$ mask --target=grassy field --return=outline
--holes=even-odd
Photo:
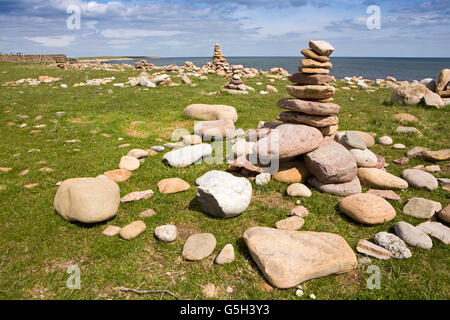
[[[230,220],[214,219],[201,212],[194,185],[195,179],[211,169],[225,170],[226,165],[196,165],[182,169],[170,168],[161,163],[162,153],[147,159],[128,181],[119,184],[122,196],[132,191],[154,189],[155,195],[147,200],[121,204],[117,216],[106,223],[90,226],[66,222],[53,209],[53,199],[57,189],[57,182],[68,178],[94,176],[118,167],[119,159],[132,148],[147,148],[169,142],[173,129],[184,128],[193,132],[193,120],[183,117],[182,110],[191,103],[212,103],[233,105],[240,115],[235,127],[246,129],[255,128],[260,120],[275,120],[280,111],[276,105],[277,99],[287,96],[284,89],[286,81],[271,83],[264,77],[245,80],[246,84],[255,87],[257,91],[246,96],[205,96],[201,92],[216,91],[226,83],[226,79],[208,74],[209,80],[192,79],[199,86],[159,87],[145,91],[141,87],[119,88],[112,85],[72,88],[73,84],[89,79],[115,76],[117,82],[126,82],[128,77],[140,72],[62,71],[47,65],[0,64],[0,83],[42,75],[63,77],[63,82],[28,87],[23,85],[0,87],[1,167],[12,167],[11,171],[0,175],[0,299],[173,299],[167,295],[138,295],[117,291],[122,286],[146,290],[167,289],[183,299],[204,299],[203,288],[210,282],[219,288],[219,299],[307,299],[312,292],[319,299],[450,299],[449,247],[433,238],[433,248],[429,251],[410,247],[413,257],[406,260],[371,261],[382,269],[381,290],[368,290],[366,266],[360,266],[350,273],[311,280],[302,284],[305,294],[302,298],[295,296],[295,290],[264,290],[264,278],[252,260],[242,238],[244,231],[251,226],[274,226],[276,221],[283,219],[298,199],[286,196],[287,186],[273,180],[266,186],[257,186],[252,182],[254,192],[251,204],[243,214]],[[387,103],[391,91],[383,88],[372,93],[354,89],[350,91],[338,90],[334,100],[341,105],[340,130],[351,129],[375,132],[379,135],[390,135],[396,143],[404,143],[407,147],[422,146],[436,150],[450,147],[449,108],[442,110],[430,109],[420,106],[394,106]],[[398,217],[385,225],[363,226],[347,218],[337,207],[339,198],[314,191],[311,198],[301,200],[310,213],[302,230],[332,232],[341,235],[353,249],[360,238],[369,238],[381,231],[392,231],[394,223],[404,220],[415,225],[422,221],[402,214],[402,207],[410,197],[417,196],[439,201],[444,206],[448,204],[449,192],[440,189],[430,192],[410,189],[398,192],[404,203],[392,202]],[[186,262],[181,257],[183,243],[192,232],[212,232],[218,241],[215,254],[200,262]],[[145,220],[148,229],[134,241],[101,235],[107,225],[123,226],[139,218],[139,212],[153,208],[158,214]],[[407,166],[396,165],[391,161],[403,156],[405,151],[375,144],[371,151],[386,157],[389,172],[399,176],[403,169],[420,164],[433,164],[421,159],[412,159]],[[178,176],[194,186],[186,192],[170,195],[159,195],[156,186],[158,180]],[[394,133],[400,123],[393,119],[394,114],[406,111],[420,119],[414,126],[424,133],[424,137]],[[154,227],[169,223],[177,225],[180,237],[169,245],[156,240],[153,234]],[[231,264],[220,266],[213,264],[214,257],[227,242],[235,246],[236,260]],[[71,290],[66,287],[67,267],[74,264],[81,268],[81,290]],[[277,86],[278,94],[259,95],[258,81]],[[435,177],[450,177],[450,162],[440,162],[441,170]],[[29,134],[38,123],[47,125],[39,133]],[[39,183],[35,188],[25,189],[24,184]],[[53,172],[40,172],[41,167],[54,168]],[[131,143],[131,148],[118,148],[122,143]],[[64,143],[72,139],[80,139],[80,143]],[[68,89],[59,88],[60,83],[67,83]],[[29,115],[28,119],[21,120],[17,115]],[[19,175],[24,169],[29,169],[28,175]],[[226,293],[227,287],[233,288],[233,294]],[[60,118],[55,113],[60,111],[66,112]],[[34,120],[37,115],[42,115],[42,120]],[[18,127],[27,122],[27,128]],[[173,75],[175,83],[181,81]]]

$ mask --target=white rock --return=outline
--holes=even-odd
[[[189,166],[205,157],[212,155],[212,149],[211,145],[207,144],[197,144],[199,145],[188,146],[166,153],[163,158],[163,161],[167,163],[173,167],[185,167]]]
[[[380,144],[384,145],[388,146],[386,145],[391,145],[393,142],[392,138],[388,136],[384,136],[382,137],[381,137],[376,141]]]
[[[256,176],[255,181],[256,184],[261,186],[269,183],[271,179],[271,174],[269,173],[261,173]]]
[[[137,170],[140,166],[140,163],[138,159],[134,157],[130,156],[123,156],[120,161],[119,165],[119,169],[123,169],[131,171]]]
[[[171,242],[175,240],[177,236],[177,227],[174,225],[164,225],[156,228],[155,229],[154,233],[156,237],[160,240],[164,242]]]
[[[239,215],[247,208],[250,203],[252,195],[252,188],[250,182],[245,178],[236,177],[231,174],[226,172],[213,170],[208,172],[196,180],[196,184],[198,185],[198,198],[205,212],[213,216],[221,218],[230,218]]]
[[[390,233],[384,232],[380,232],[375,235],[374,239],[375,243],[388,250],[393,254],[395,258],[403,259],[412,257],[410,250],[406,246],[405,242],[401,239],[395,235]]]
[[[234,248],[232,244],[226,244],[224,247],[217,256],[215,260],[215,263],[220,265],[233,262],[235,258]]]
[[[355,159],[358,166],[359,167],[364,167],[371,168],[376,166],[378,161],[376,156],[373,152],[368,149],[363,150],[357,149],[352,149],[348,150],[350,151]]]

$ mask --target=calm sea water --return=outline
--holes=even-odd
[[[437,80],[440,71],[445,68],[450,68],[450,58],[365,58],[343,57],[338,57],[330,59],[333,65],[331,74],[340,79],[349,76],[361,76],[368,79],[384,78],[388,76],[392,76],[398,80],[405,80],[409,81],[427,78],[433,78]],[[251,67],[264,70],[268,70],[273,67],[281,67],[292,73],[298,72],[297,69],[300,63],[301,57],[227,57],[229,64],[241,64],[247,67]],[[174,64],[182,66],[187,61],[192,61],[196,66],[201,66],[210,61],[211,57],[178,57],[176,58],[171,58],[149,59],[148,61],[159,66]],[[125,63],[134,64],[137,60],[124,60],[120,61],[114,61],[110,63]]]

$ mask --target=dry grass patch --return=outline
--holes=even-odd
[[[256,202],[266,207],[277,209],[281,209],[288,210],[288,211],[295,207],[295,206],[292,201],[289,200],[283,197],[283,195],[279,192],[264,192],[256,191],[253,196],[252,201],[252,202]]]

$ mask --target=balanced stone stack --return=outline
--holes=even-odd
[[[332,103],[335,92],[335,88],[329,84],[334,78],[329,75],[332,65],[328,58],[335,49],[327,41],[309,41],[310,49],[305,49],[301,51],[305,57],[302,61],[302,66],[298,67],[300,72],[289,76],[289,79],[293,84],[286,87],[287,92],[295,99],[290,99],[284,98],[278,101],[278,106],[283,109],[290,110],[281,113],[277,118],[284,123],[301,123],[318,128],[324,136],[334,136],[338,129],[338,117],[336,116],[340,109],[339,105]]]
[[[229,67],[229,65],[219,45],[220,44],[215,44],[214,49],[214,54],[212,58],[214,66],[216,67],[216,71],[217,70],[223,69],[221,70],[228,69]]]

